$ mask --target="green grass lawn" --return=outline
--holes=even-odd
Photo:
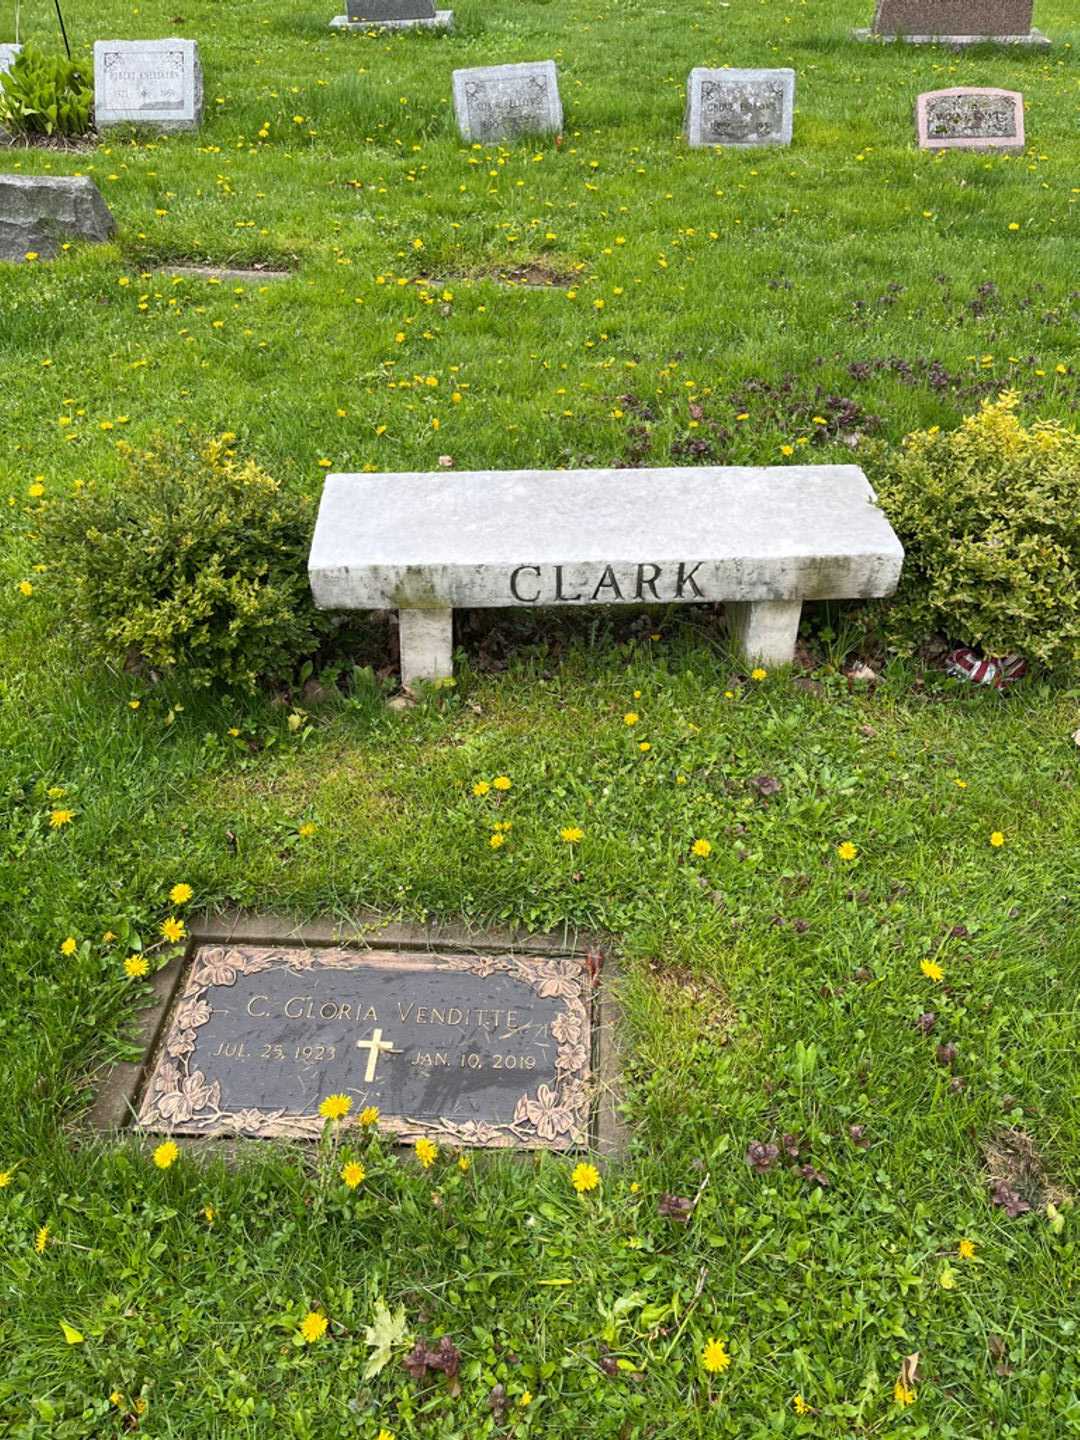
[[[1080,1433],[1076,1188],[1080,1174],[1077,690],[1037,676],[1006,700],[894,661],[872,694],[839,674],[847,631],[810,616],[816,686],[740,674],[706,613],[474,627],[455,688],[396,715],[368,671],[338,669],[342,687],[234,701],[88,664],[49,585],[64,556],[41,551],[38,510],[79,481],[117,474],[116,440],[223,430],[289,487],[317,494],[323,467],[382,470],[632,464],[858,459],[858,439],[953,423],[1000,387],[1021,389],[1025,415],[1069,418],[1078,409],[1080,29],[1063,0],[1036,4],[1036,22],[1059,42],[1047,53],[873,49],[847,42],[873,0],[691,6],[458,3],[456,36],[371,39],[325,29],[335,7],[102,4],[66,17],[74,41],[178,33],[200,39],[209,113],[198,135],[76,152],[6,150],[0,169],[94,174],[120,223],[118,243],[0,272],[0,975],[0,1433],[21,1437],[177,1436],[472,1440],[487,1435],[653,1440],[786,1435],[1048,1440]],[[193,1152],[159,1172],[142,1144],[90,1144],[82,1118],[106,1063],[127,1054],[144,986],[122,964],[141,945],[156,968],[171,951],[158,937],[175,882],[192,885],[191,913],[232,906],[344,919],[359,911],[606,932],[619,962],[630,1149],[591,1195],[574,1194],[570,1160],[439,1159],[432,1171],[351,1140],[368,1178],[349,1193],[337,1152],[252,1146],[235,1168]],[[689,154],[678,139],[687,70],[708,63],[794,65],[800,90],[791,150]],[[568,119],[564,143],[472,150],[456,141],[448,96],[455,65],[557,57]],[[997,84],[1026,92],[1030,149],[1025,157],[921,156],[912,143],[915,94],[951,84]],[[410,1337],[450,1336],[462,1355],[459,1386],[390,1365],[364,1380],[377,1299],[403,1308]],[[286,267],[288,281],[172,279],[168,263]],[[1012,1219],[990,1197],[1003,1176],[1033,1207]],[[706,1341],[724,1338],[732,1365],[710,1379],[699,1361]],[[666,1193],[700,1200],[687,1227],[658,1213]],[[50,7],[23,4],[23,34],[52,35]],[[894,1398],[902,1363],[920,1353],[913,1405]],[[305,1346],[298,1325],[313,1308],[330,1317],[328,1335]],[[743,1158],[753,1141],[782,1147],[763,1175]],[[356,631],[355,662],[379,666],[386,647]],[[537,289],[498,283],[521,269],[568,283]],[[503,772],[511,790],[476,798],[472,784]]]

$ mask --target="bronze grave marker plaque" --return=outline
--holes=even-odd
[[[147,1131],[179,1135],[317,1138],[325,1126],[318,1106],[331,1093],[351,1098],[350,1122],[369,1106],[378,1107],[380,1129],[407,1142],[423,1136],[462,1146],[572,1149],[589,1143],[592,1023],[588,977],[580,956],[436,953],[291,946],[202,944],[195,950],[138,1105],[137,1125]]]

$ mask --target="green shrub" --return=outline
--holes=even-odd
[[[89,63],[43,52],[28,43],[18,54],[7,73],[0,75],[0,126],[20,135],[81,136],[90,131],[93,100],[92,69]]]
[[[280,679],[290,675],[301,658],[312,653],[332,622],[313,608],[305,568],[312,526],[311,503],[291,497],[251,460],[237,461],[226,437],[186,448],[175,444],[140,453],[122,444],[123,474],[86,485],[43,510],[41,530],[51,567],[69,605],[69,613],[96,652],[112,661],[140,662],[154,670],[178,670],[196,687],[217,683],[249,689],[260,679]]]
[[[908,552],[900,591],[885,620],[894,637],[921,638],[936,628],[951,640],[997,656],[1013,652],[1063,670],[1080,666],[1080,435],[1057,422],[1038,422],[1026,429],[1015,414],[1019,396],[1008,391],[949,433],[933,429],[908,436],[900,452],[892,452],[875,478],[880,502]]]

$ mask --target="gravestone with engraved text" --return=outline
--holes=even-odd
[[[932,150],[957,149],[1023,151],[1025,147],[1024,103],[1022,93],[999,89],[961,87],[925,93],[918,97],[916,112],[920,148]]]
[[[453,75],[454,106],[460,133],[465,140],[484,143],[515,140],[528,135],[560,132],[563,124],[563,113],[559,91],[557,70],[554,60],[456,70]]]
[[[94,46],[95,120],[98,130],[120,124],[149,125],[160,131],[197,129],[203,113],[203,79],[197,43],[183,38],[139,41],[97,41]]]
[[[378,1107],[380,1129],[406,1142],[423,1136],[461,1146],[569,1149],[589,1143],[592,1013],[589,979],[580,955],[385,951],[294,946],[203,945],[196,950],[138,1104],[137,1125],[148,1132],[181,1135],[316,1138],[325,1127],[318,1106],[331,1093],[349,1097],[353,1122],[366,1107]]]
[[[747,70],[698,68],[691,71],[688,81],[685,127],[688,143],[695,148],[717,146],[747,147],[791,144],[796,73],[790,69]]]

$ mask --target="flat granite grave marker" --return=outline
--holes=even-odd
[[[898,582],[904,553],[861,469],[851,465],[762,467],[691,467],[624,470],[510,471],[327,475],[308,562],[315,604],[329,610],[398,609],[403,684],[452,675],[452,608],[723,602],[735,646],[747,658],[766,665],[792,661],[803,600],[889,596]]]
[[[557,68],[553,60],[455,70],[453,74],[454,107],[460,134],[465,140],[484,143],[512,140],[528,135],[561,132],[563,124],[563,111],[559,91]]]
[[[29,253],[44,259],[53,258],[65,241],[80,240],[101,243],[111,238],[116,228],[112,215],[93,181],[88,177],[60,177],[0,174],[0,260],[23,261]]]
[[[350,1123],[368,1106],[378,1107],[380,1129],[407,1143],[424,1136],[451,1144],[492,1148],[571,1149],[589,1144],[593,1102],[593,998],[588,971],[581,954],[516,952],[513,948],[473,954],[454,947],[429,951],[281,944],[205,944],[197,946],[170,1014],[137,1107],[136,1125],[146,1132],[175,1135],[314,1139],[324,1130],[319,1104],[331,1093],[351,1098]]]
[[[1048,37],[1032,26],[1034,0],[878,0],[872,28],[855,31],[856,37],[862,40],[902,41],[915,44],[939,43],[960,47],[987,42],[1039,46],[1049,45]]]
[[[918,98],[916,112],[920,148],[932,150],[958,149],[1021,151],[1025,148],[1024,96],[1019,92],[990,88],[959,87],[951,89],[923,93]]]
[[[688,143],[694,148],[720,146],[745,147],[791,144],[796,73],[791,69],[712,69],[698,67],[689,72],[685,126]]]
[[[347,14],[335,17],[330,23],[332,28],[366,30],[453,29],[453,12],[449,10],[436,10],[434,0],[347,0]]]
[[[20,44],[0,43],[0,74],[6,73],[11,67],[22,48]]]
[[[149,125],[161,131],[192,130],[201,123],[203,104],[203,75],[196,41],[172,38],[134,41],[114,40],[96,41],[94,46],[95,124],[99,130],[121,124]]]

